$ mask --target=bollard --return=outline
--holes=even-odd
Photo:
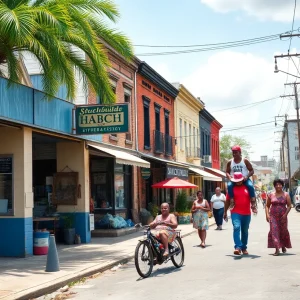
[[[56,272],[60,270],[59,264],[59,260],[54,236],[55,235],[51,234],[49,240],[49,246],[47,258],[46,270],[44,271],[49,272]]]

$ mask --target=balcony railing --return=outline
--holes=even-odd
[[[154,149],[155,153],[163,153],[164,151],[164,134],[162,132],[155,130],[154,131]]]
[[[165,137],[165,154],[168,156],[172,156],[173,154],[173,137],[169,135],[166,134]]]
[[[186,155],[186,157],[200,158],[201,157],[200,154],[200,148],[198,147],[191,147],[193,148],[187,147],[185,151]]]

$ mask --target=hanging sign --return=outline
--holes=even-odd
[[[166,172],[166,178],[172,178],[177,177],[181,179],[187,180],[188,178],[188,169],[171,165],[167,165]]]
[[[151,175],[151,171],[150,168],[141,168],[141,174],[143,179],[149,179]]]
[[[127,133],[129,130],[128,103],[124,103],[122,104],[98,105],[84,105],[76,106],[75,111],[76,134],[80,135],[83,134],[94,134],[117,133]]]

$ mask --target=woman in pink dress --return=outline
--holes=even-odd
[[[266,218],[270,225],[270,230],[268,236],[268,248],[276,248],[274,256],[279,256],[279,249],[282,248],[282,252],[286,254],[286,248],[292,248],[288,228],[287,216],[291,209],[291,200],[289,194],[283,191],[283,186],[284,184],[282,180],[276,179],[273,183],[276,192],[271,193],[268,197],[265,210],[266,212]]]

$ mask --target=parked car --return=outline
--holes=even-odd
[[[293,203],[295,204],[300,203],[300,186],[299,186],[295,189],[293,197]]]

